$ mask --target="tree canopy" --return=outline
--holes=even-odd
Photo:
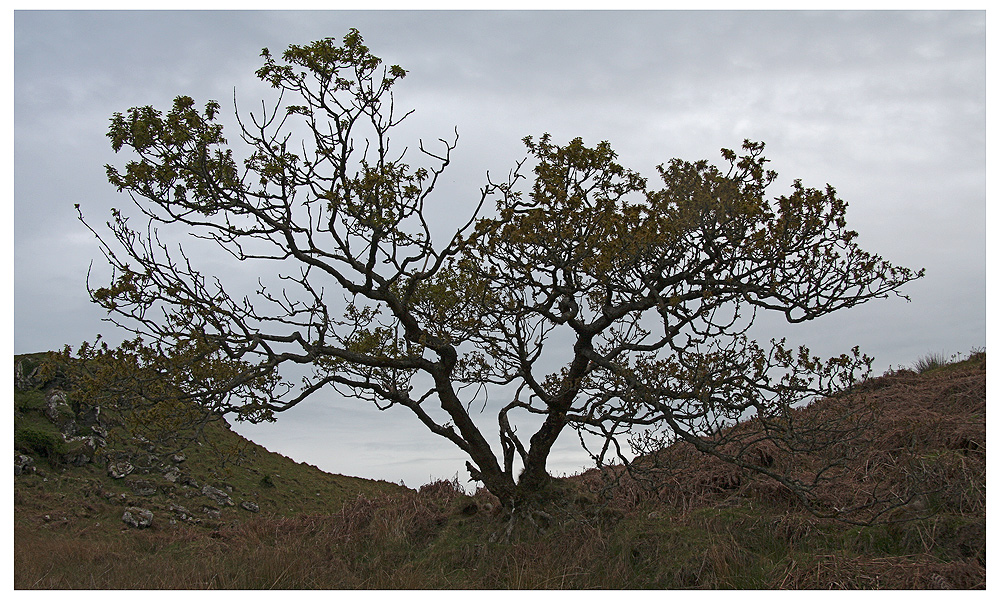
[[[330,38],[287,49],[278,60],[265,49],[257,76],[281,93],[277,101],[238,118],[239,157],[223,135],[221,104],[178,96],[167,113],[146,105],[113,115],[108,136],[115,151],[129,152],[125,167],[107,166],[109,182],[131,197],[145,222],[136,228],[123,211],[113,210],[109,234],[97,234],[113,272],[109,284],[90,289],[111,320],[137,334],[146,376],[133,378],[126,396],[138,403],[180,402],[253,421],[267,420],[313,396],[355,398],[409,410],[430,430],[466,452],[469,475],[510,507],[532,502],[550,481],[545,465],[555,440],[574,430],[597,461],[631,464],[631,451],[678,441],[773,477],[808,501],[810,483],[786,477],[746,458],[747,449],[768,439],[790,450],[809,447],[809,435],[832,424],[790,425],[796,404],[834,394],[866,377],[872,361],[857,348],[826,361],[777,339],[761,345],[747,334],[760,311],[776,311],[795,324],[896,293],[902,284],[923,275],[860,249],[846,222],[846,204],[831,186],[816,190],[796,181],[787,195],[766,196],[777,175],[767,167],[763,143],[745,141],[739,151],[722,149],[722,166],[674,159],[659,167],[653,181],[619,164],[609,142],[588,146],[579,138],[560,144],[547,134],[523,139],[528,154],[501,180],[488,176],[482,188],[464,199],[433,194],[458,142],[457,133],[430,146],[417,143],[417,165],[389,141],[410,112],[399,112],[392,91],[407,72],[372,55],[355,29],[340,40]],[[183,250],[160,240],[169,227],[213,243],[234,261],[258,263],[278,279],[262,278],[254,296],[229,293],[222,278],[203,274]],[[483,390],[500,403],[493,444],[468,406]],[[765,437],[742,440],[737,451],[719,431],[749,417],[767,425]],[[432,236],[434,212],[441,207],[468,217],[444,238]],[[295,386],[279,377],[279,368],[307,364],[312,373]],[[90,356],[113,351],[87,347]]]

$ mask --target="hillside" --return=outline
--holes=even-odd
[[[15,473],[19,472],[17,456],[28,457],[15,480],[15,513],[46,513],[41,525],[71,527],[82,512],[97,518],[120,522],[122,505],[151,509],[157,521],[188,521],[211,528],[254,514],[277,516],[325,512],[363,494],[375,496],[405,490],[397,484],[326,473],[313,466],[271,452],[233,432],[224,421],[211,424],[204,439],[177,452],[160,451],[149,444],[139,444],[116,454],[101,446],[110,426],[103,417],[95,417],[74,406],[72,390],[61,394],[57,378],[47,381],[34,370],[43,360],[44,354],[15,357],[15,379],[20,372],[21,386],[14,385],[14,414]],[[201,492],[206,485],[225,492],[231,501],[216,501]]]
[[[563,481],[564,511],[544,530],[505,538],[505,517],[485,491],[465,496],[456,482],[438,481],[414,491],[387,483],[329,474],[271,453],[223,427],[215,427],[202,445],[186,448],[181,456],[138,453],[124,477],[99,455],[91,457],[83,438],[96,435],[87,415],[75,413],[69,442],[60,433],[74,409],[70,390],[64,408],[51,401],[54,383],[30,380],[40,356],[19,357],[21,370],[15,369],[15,451],[14,506],[15,588],[237,589],[302,588],[504,589],[508,588],[699,589],[984,589],[986,584],[985,445],[986,353],[974,353],[969,359],[951,364],[932,362],[871,380],[852,392],[878,408],[865,450],[850,458],[863,478],[841,481],[828,491],[831,502],[860,493],[864,479],[876,479],[900,493],[918,484],[927,492],[866,527],[818,518],[803,510],[767,481],[741,474],[681,447],[666,449],[674,462],[687,466],[652,488],[626,479],[606,494],[601,473],[593,471]],[[122,521],[125,512],[141,517],[144,509],[153,515],[150,526],[137,528]],[[827,399],[805,411],[834,410],[839,399]]]

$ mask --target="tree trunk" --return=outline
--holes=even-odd
[[[550,411],[539,430],[531,437],[530,444],[524,463],[524,469],[518,480],[516,497],[519,502],[530,504],[544,503],[544,499],[539,497],[552,479],[546,469],[547,459],[553,445],[567,423],[567,413],[578,393],[580,384],[588,368],[589,360],[584,354],[590,347],[591,335],[579,337],[574,347],[574,358],[569,368],[566,388],[555,398],[549,402]]]
[[[525,460],[524,469],[518,479],[516,497],[516,502],[528,504],[539,504],[542,500],[539,496],[551,480],[551,476],[546,470],[547,459],[553,445],[566,423],[565,413],[561,411],[555,411],[550,413],[541,427],[532,437],[530,447]]]

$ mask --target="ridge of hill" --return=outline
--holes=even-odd
[[[21,364],[22,389],[15,391],[15,453],[30,453],[36,470],[14,477],[15,588],[236,589],[510,589],[514,588],[615,589],[986,589],[986,356],[975,351],[966,360],[928,361],[868,381],[849,391],[877,408],[864,449],[851,457],[851,475],[824,492],[832,503],[855,496],[873,479],[893,493],[906,494],[918,484],[925,491],[869,527],[810,515],[767,480],[734,472],[732,467],[678,445],[664,451],[685,466],[651,488],[625,478],[610,489],[597,469],[560,481],[567,514],[540,532],[504,539],[505,516],[485,489],[467,496],[457,482],[439,481],[411,490],[390,484],[328,474],[268,452],[222,427],[209,434],[229,461],[221,467],[205,446],[190,448],[181,464],[170,458],[134,466],[133,473],[116,480],[106,466],[22,432],[45,429],[47,389],[23,389],[32,358]],[[141,530],[123,523],[123,510],[145,508],[153,514],[153,524]],[[199,485],[164,479],[171,467],[183,467]],[[836,410],[839,398],[829,398],[802,410]],[[234,505],[222,506],[204,487],[226,492]],[[239,507],[242,502],[256,503],[259,513]],[[155,482],[153,493],[135,480]],[[68,467],[65,457],[83,464]]]

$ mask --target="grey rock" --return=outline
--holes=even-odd
[[[34,465],[34,461],[31,457],[17,453],[14,454],[14,474],[18,475],[34,473],[36,469]]]
[[[75,452],[73,453],[69,453],[63,456],[63,460],[67,465],[76,467],[83,466],[90,462],[92,458],[83,452]]]
[[[130,479],[127,483],[128,487],[138,496],[151,496],[157,494],[157,489],[154,483],[151,482],[144,479]]]
[[[108,464],[108,475],[115,479],[122,479],[134,470],[134,466],[128,460],[116,460],[118,461],[113,461]]]
[[[100,406],[81,406],[76,413],[76,424],[78,429],[84,434],[99,435],[104,431],[100,417]],[[106,437],[106,433],[101,437]]]
[[[122,521],[129,526],[135,528],[145,528],[151,526],[153,519],[153,513],[146,509],[135,507],[128,507],[125,511],[122,517]]]
[[[49,392],[46,397],[44,412],[49,421],[56,425],[65,436],[72,436],[76,434],[76,430],[75,415],[70,407],[65,393],[61,390],[56,389]]]
[[[211,499],[221,506],[233,506],[234,502],[226,492],[212,486],[206,485],[200,489],[203,495]]]
[[[175,466],[171,466],[166,468],[163,474],[164,479],[172,483],[177,483],[181,477],[182,473],[179,468]]]
[[[192,515],[190,511],[186,508],[180,505],[170,504],[168,509],[177,516],[180,520],[184,520],[184,521],[192,519]]]
[[[24,369],[23,360],[20,360],[15,363],[14,384],[16,390],[28,390],[35,387],[35,377],[38,371],[38,368],[33,369],[31,373],[25,374]]]
[[[251,501],[244,501],[240,503],[240,507],[250,512],[254,513],[258,513],[260,510],[259,506],[255,503]]]
[[[74,466],[81,466],[86,464],[92,462],[96,450],[98,446],[102,445],[100,441],[91,436],[81,436],[77,437],[64,437],[66,444],[66,450],[62,459],[68,464]]]

